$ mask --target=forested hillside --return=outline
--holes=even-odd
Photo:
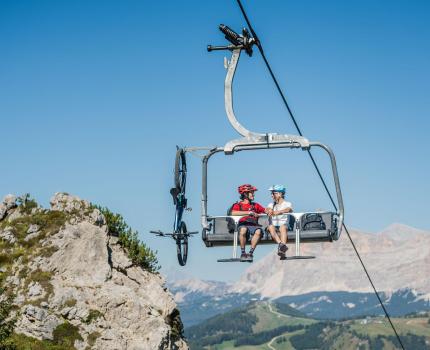
[[[399,349],[400,345],[385,319],[380,317],[369,317],[338,321],[325,321],[308,318],[298,311],[285,304],[264,301],[251,303],[244,307],[235,309],[221,315],[216,316],[200,324],[187,329],[186,334],[191,350],[211,349],[216,350],[236,348],[240,350],[275,349],[281,350],[292,349],[320,349],[324,350],[343,349],[377,350],[382,349]],[[406,349],[422,350],[430,349],[430,314],[422,313],[393,319]]]

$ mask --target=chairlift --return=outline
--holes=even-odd
[[[241,260],[237,257],[238,240],[237,224],[242,216],[208,215],[208,202],[207,187],[208,163],[214,154],[223,153],[230,156],[241,151],[266,150],[279,148],[309,150],[313,147],[318,147],[326,151],[330,158],[338,205],[338,211],[318,211],[297,213],[293,212],[289,214],[288,242],[295,242],[295,255],[286,259],[310,259],[315,257],[301,255],[300,250],[301,243],[320,242],[333,242],[339,239],[343,225],[344,209],[340,185],[334,153],[328,146],[319,142],[313,142],[301,136],[272,133],[258,133],[250,131],[240,124],[236,117],[233,109],[232,86],[234,76],[241,53],[244,50],[248,56],[252,56],[252,48],[256,41],[244,27],[241,36],[228,27],[222,24],[218,27],[230,43],[226,46],[207,46],[208,52],[226,50],[232,52],[230,60],[224,59],[224,63],[227,71],[224,88],[226,114],[231,125],[242,137],[229,141],[222,147],[186,147],[177,149],[175,161],[174,180],[174,186],[170,191],[176,208],[173,233],[164,233],[160,231],[150,231],[160,236],[171,237],[176,241],[179,264],[183,266],[186,262],[188,251],[188,238],[198,232],[187,232],[185,224],[182,220],[183,210],[189,210],[185,196],[186,180],[186,153],[206,152],[202,157],[202,185],[201,208],[202,239],[206,247],[233,246],[232,258],[218,259],[218,262],[236,262]],[[269,234],[264,234],[259,244],[271,244],[275,243]],[[318,217],[321,223],[319,227],[307,225],[311,217]],[[260,216],[259,223],[263,229],[268,226],[268,216]],[[236,228],[232,230],[228,224],[228,220],[233,220]]]

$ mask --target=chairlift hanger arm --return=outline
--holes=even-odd
[[[236,117],[233,109],[232,86],[234,76],[240,56],[241,51],[245,50],[249,56],[252,56],[252,46],[256,43],[255,39],[251,37],[248,31],[244,28],[241,35],[236,33],[228,27],[221,24],[219,28],[225,35],[225,38],[232,43],[232,45],[224,46],[208,46],[208,51],[219,50],[229,50],[233,52],[230,61],[226,64],[227,72],[224,86],[225,88],[225,108],[230,123],[237,132],[241,135],[248,138],[253,138],[264,137],[265,134],[257,133],[250,131],[240,124]]]
[[[227,27],[221,25],[220,28],[222,32],[226,34],[226,38],[233,44],[225,47],[233,51],[230,61],[227,64],[227,72],[224,85],[225,99],[225,108],[228,119],[233,128],[244,138],[233,140],[226,144],[223,151],[228,154],[247,148],[257,146],[262,146],[259,148],[291,147],[295,148],[300,147],[304,149],[308,148],[309,144],[308,140],[301,136],[285,135],[280,135],[273,133],[267,134],[254,132],[247,129],[237,120],[233,107],[233,97],[232,86],[235,73],[240,56],[241,50],[245,49],[248,54],[247,46],[252,47],[255,43],[255,38],[249,38],[249,33],[245,30],[242,32],[246,34],[239,35]]]

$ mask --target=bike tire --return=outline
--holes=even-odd
[[[182,235],[187,233],[187,229],[185,223],[181,221],[180,230],[180,237],[176,239],[177,251],[177,255],[178,261],[180,266],[185,266],[186,262],[187,262],[188,250],[188,236],[186,235]]]
[[[181,193],[185,193],[186,181],[186,171],[187,173],[186,162],[185,151],[181,148],[179,148],[176,153],[175,163],[174,176],[174,182],[175,186],[179,191]]]

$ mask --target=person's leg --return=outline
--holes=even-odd
[[[244,250],[246,245],[247,227],[245,226],[241,226],[237,229],[239,229],[239,240],[241,249]]]
[[[279,236],[276,231],[276,227],[274,225],[270,225],[268,228],[268,230],[273,240],[277,242],[275,243],[281,243],[281,238],[280,240]]]
[[[239,233],[239,241],[241,249],[241,258],[243,258],[246,256],[246,252],[245,250],[246,246],[247,232],[248,230],[246,226],[240,226],[238,227]]]
[[[252,256],[255,249],[258,243],[261,238],[262,234],[262,232],[261,228],[258,228],[254,230],[254,233],[252,237],[251,244],[251,248],[249,254]]]
[[[287,233],[288,229],[286,225],[280,225],[279,229],[281,236],[281,241],[278,246],[278,256],[280,256],[280,259],[285,259],[285,255],[288,248],[286,244],[287,240]]]
[[[288,228],[286,224],[284,224],[280,226],[281,242],[285,244],[287,243],[288,235]]]

